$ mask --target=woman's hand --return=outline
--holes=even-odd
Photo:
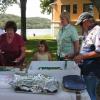
[[[0,54],[4,54],[4,53],[0,48]]]
[[[66,59],[71,60],[73,60],[74,56],[74,54],[69,54],[64,57],[65,61]]]
[[[18,63],[18,62],[22,61],[21,60],[20,56],[19,58],[16,58],[14,62]]]

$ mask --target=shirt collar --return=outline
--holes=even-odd
[[[64,26],[61,28],[65,29],[69,28],[70,24],[68,24]]]

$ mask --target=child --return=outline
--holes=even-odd
[[[38,45],[38,51],[34,53],[33,58],[33,60],[40,61],[48,61],[52,60],[51,54],[48,52],[48,46],[46,41],[45,40],[41,40]]]

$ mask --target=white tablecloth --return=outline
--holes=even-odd
[[[40,73],[47,74],[53,76],[58,80],[60,85],[59,86],[58,92],[54,94],[50,95],[44,94],[37,94],[21,93],[17,93],[10,87],[7,89],[0,88],[0,100],[76,100],[76,93],[69,92],[65,92],[62,88],[62,77],[66,75],[80,75],[80,69],[76,66],[74,62],[70,63],[67,63],[67,68],[62,70],[38,70],[36,69],[36,65],[37,64],[31,65],[33,64],[32,62],[30,67],[29,65],[29,68],[28,73],[34,74],[35,73]],[[84,90],[81,94],[81,100],[90,100],[90,98],[86,90]],[[66,65],[62,63],[63,66],[62,67]],[[41,65],[39,62],[38,65]],[[35,67],[33,66],[35,65]],[[56,65],[56,62],[55,63]]]
[[[0,89],[0,100],[76,100],[76,94],[74,93],[69,92],[65,92],[62,90],[60,90],[56,93],[52,95],[39,94],[35,94],[23,93],[17,93],[12,89]],[[85,91],[81,93],[81,100],[90,100],[90,98],[87,92]]]

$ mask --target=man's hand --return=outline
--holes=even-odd
[[[80,63],[83,61],[83,55],[78,55],[74,57],[74,61],[79,64]]]

